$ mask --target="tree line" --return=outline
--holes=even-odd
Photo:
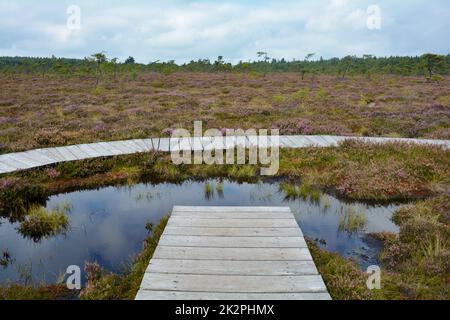
[[[176,72],[227,72],[258,73],[265,74],[273,72],[296,72],[302,79],[308,75],[323,74],[334,75],[341,78],[354,75],[364,75],[369,77],[376,74],[387,74],[407,76],[424,76],[431,78],[450,74],[450,55],[426,54],[414,57],[406,56],[377,57],[370,55],[365,55],[361,57],[351,56],[340,58],[323,59],[322,57],[316,59],[314,53],[308,54],[304,59],[288,61],[284,59],[272,59],[267,52],[258,52],[256,61],[240,61],[234,64],[225,61],[223,56],[219,56],[215,61],[205,59],[193,60],[187,63],[178,64],[173,61],[162,62],[158,60],[147,64],[137,63],[132,56],[122,62],[115,58],[109,58],[102,51],[84,59],[78,59],[58,58],[54,56],[50,58],[20,57],[0,57],[0,73],[12,75],[19,74],[39,74],[43,76],[51,75],[74,76],[95,76],[97,81],[106,76],[115,79],[120,75],[127,74],[134,80],[138,73],[147,71],[168,74]]]

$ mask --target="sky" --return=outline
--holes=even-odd
[[[89,0],[0,0],[0,56],[50,56],[83,58],[97,52],[105,51],[108,57],[116,57],[123,61],[130,55],[143,64],[158,60],[165,61],[174,60],[180,63],[204,58],[215,59],[220,55],[227,61],[233,62],[257,60],[257,51],[266,51],[271,58],[302,59],[310,52],[325,58],[370,54],[379,56],[402,55],[418,55],[429,52],[444,54],[450,53],[450,0],[312,0],[308,1],[236,0],[200,0],[196,1],[178,0],[143,1]]]

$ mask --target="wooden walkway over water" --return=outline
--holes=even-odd
[[[330,296],[324,283],[316,268],[302,233],[289,207],[187,207],[175,206],[170,218],[142,281],[140,289],[136,297],[137,300],[320,300],[329,300]]]
[[[255,147],[264,147],[273,142],[281,148],[331,147],[336,145],[345,140],[359,140],[371,143],[380,143],[395,142],[412,143],[426,145],[439,145],[450,149],[450,140],[442,140],[407,139],[397,138],[368,138],[321,135],[313,136],[295,135],[297,136],[279,136],[275,139],[269,136],[270,142],[265,138],[260,139],[256,136],[251,136],[240,139],[233,137],[226,137],[170,138],[159,138],[141,139],[83,144],[59,147],[45,148],[21,152],[0,155],[0,174],[35,168],[63,162],[131,154],[149,152],[154,150],[164,152],[183,150],[197,151],[202,150],[222,150],[235,147],[240,144],[246,148]]]

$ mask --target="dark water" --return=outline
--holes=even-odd
[[[156,225],[165,214],[175,205],[289,206],[293,211],[298,222],[306,236],[320,241],[320,245],[330,251],[339,253],[344,256],[355,258],[363,268],[376,262],[379,244],[368,240],[367,234],[371,232],[389,231],[397,233],[398,229],[390,220],[392,212],[398,207],[394,205],[374,206],[358,203],[346,204],[329,195],[322,194],[319,201],[314,202],[300,199],[286,200],[284,192],[280,191],[278,183],[241,184],[230,182],[224,182],[223,194],[216,189],[217,181],[210,181],[213,193],[208,195],[205,191],[205,182],[186,182],[180,185],[170,184],[149,185],[141,184],[131,187],[109,187],[98,190],[74,192],[51,197],[47,204],[49,210],[67,202],[73,206],[69,214],[71,227],[66,235],[61,235],[35,243],[24,238],[17,231],[18,224],[12,224],[5,220],[0,220],[0,253],[7,248],[14,261],[6,268],[0,266],[0,282],[11,281],[55,282],[63,274],[69,265],[79,265],[83,269],[84,261],[97,261],[108,270],[118,272],[123,270],[124,264],[142,249],[142,240],[147,236],[146,223],[151,221]],[[364,218],[365,224],[359,228],[346,228],[342,221],[349,212],[356,213]]]

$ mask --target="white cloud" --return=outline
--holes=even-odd
[[[74,57],[83,57],[97,51],[106,50],[110,56],[116,56],[123,59],[133,54],[138,61],[145,62],[158,59],[184,61],[201,58],[216,58],[219,54],[232,61],[256,59],[255,52],[262,50],[268,51],[272,57],[301,58],[308,52],[314,52],[325,57],[367,53],[379,55],[398,55],[415,54],[427,51],[446,53],[450,51],[448,43],[444,41],[450,28],[450,21],[446,14],[450,9],[450,3],[445,0],[435,0],[433,6],[424,0],[415,0],[404,3],[382,0],[377,3],[382,10],[383,29],[375,31],[366,29],[367,7],[373,2],[364,0],[356,1],[342,0],[284,1],[267,0],[263,2],[248,1],[192,2],[179,0],[162,2],[130,0],[127,4],[111,0],[101,1],[78,0],[82,15],[82,29],[75,32],[66,28],[66,9],[69,3],[44,0],[37,2],[0,0],[0,55],[56,55]]]

